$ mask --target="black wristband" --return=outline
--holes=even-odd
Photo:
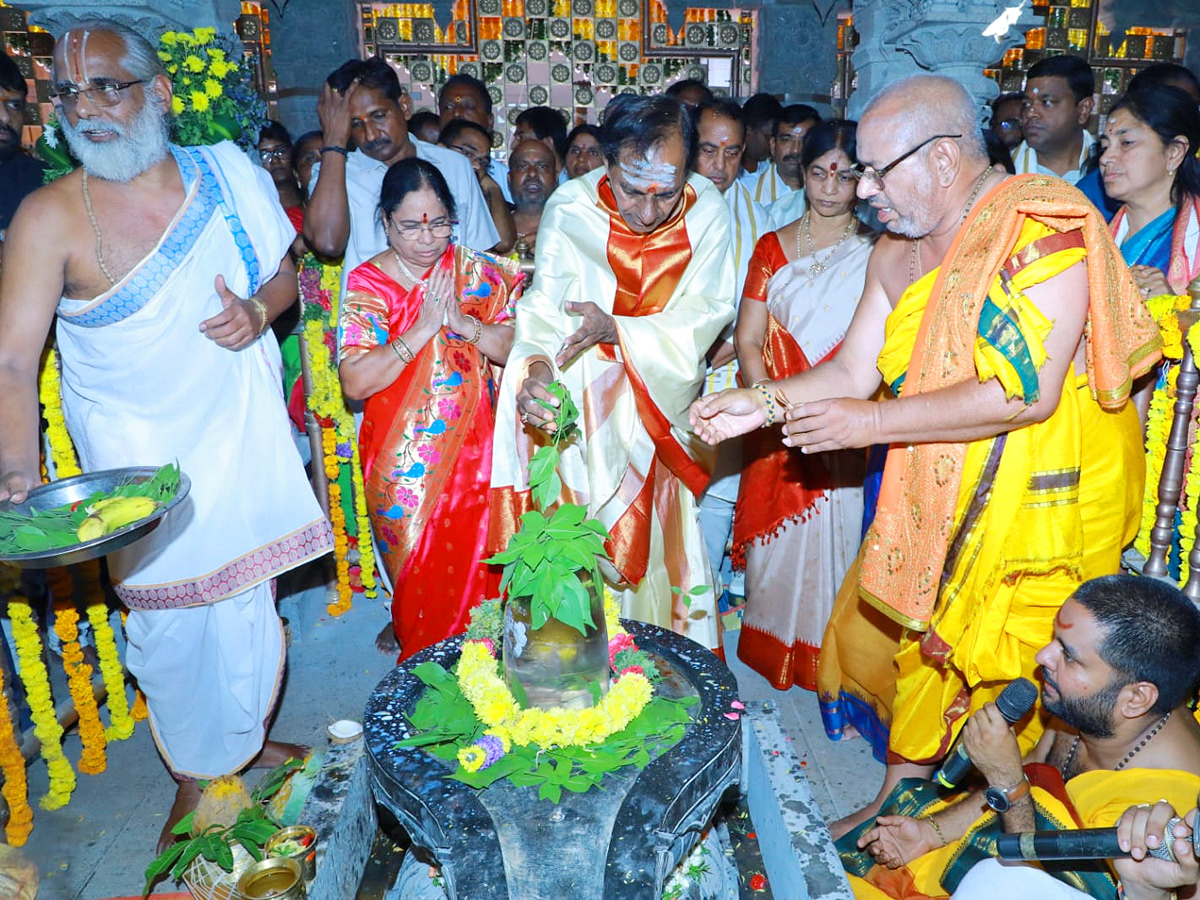
[[[326,152],[334,152],[339,153],[345,157],[348,157],[348,148],[339,146],[330,145],[321,147],[319,152],[322,156]]]

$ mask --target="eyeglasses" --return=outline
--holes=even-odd
[[[907,151],[889,163],[879,168],[857,164],[851,168],[855,177],[866,182],[879,190],[883,190],[883,178],[898,165],[935,140],[944,139],[958,139],[964,137],[960,134],[941,134],[933,135]]]
[[[121,101],[121,92],[133,86],[143,84],[147,81],[141,79],[122,82],[108,82],[88,88],[81,89],[71,84],[65,84],[54,86],[50,92],[50,97],[64,107],[69,108],[75,107],[81,96],[87,95],[95,105],[102,107],[113,107]]]
[[[427,230],[431,236],[437,239],[443,239],[450,236],[454,227],[459,223],[455,220],[447,219],[437,219],[427,223],[409,221],[391,222],[392,227],[403,241],[417,241],[423,232]]]
[[[264,163],[272,161],[281,162],[287,161],[290,157],[293,149],[289,147],[278,147],[270,149],[259,149],[260,160]]]
[[[1000,129],[1007,130],[1012,130],[1019,129],[1022,124],[1020,118],[1007,118],[996,122],[996,124]]]

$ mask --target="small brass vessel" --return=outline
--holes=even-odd
[[[307,895],[301,866],[297,861],[283,857],[266,859],[253,865],[239,878],[236,888],[237,896],[243,900],[306,900]]]

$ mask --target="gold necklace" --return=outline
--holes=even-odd
[[[95,235],[95,252],[99,269],[109,282],[112,287],[118,283],[108,268],[104,258],[102,233],[93,209],[88,183],[88,175],[85,168],[82,172],[82,190],[85,208],[87,214]]]
[[[977,180],[964,208],[960,221],[960,226],[964,223],[977,198],[984,183],[993,171],[993,168],[990,164],[981,174]]]
[[[798,258],[803,255],[801,242],[802,240],[814,262],[809,266],[810,276],[815,276],[826,270],[825,264],[831,260],[840,246],[844,243],[857,227],[855,216],[851,213],[850,220],[844,232],[834,245],[824,260],[819,259],[810,233],[809,224],[811,211],[806,211],[800,222],[800,226],[797,231],[796,254]]]

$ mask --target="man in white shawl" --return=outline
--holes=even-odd
[[[57,315],[64,413],[84,471],[177,462],[193,483],[190,495],[150,536],[108,557],[116,592],[128,608],[126,664],[146,697],[155,741],[179,788],[160,842],[173,840],[168,829],[197,801],[197,781],[236,772],[250,765],[275,765],[304,748],[264,740],[284,670],[284,640],[273,597],[274,578],[332,548],[331,530],[312,494],[292,440],[282,393],[280,354],[268,323],[296,300],[297,281],[286,251],[294,235],[266,173],[231,144],[186,149],[167,144],[171,86],[150,43],[114,21],[91,20],[72,28],[56,43],[53,86],[63,131],[82,168],[29,196],[8,230],[8,263],[0,290],[0,499],[20,500],[39,482],[37,379],[40,351]]]
[[[700,104],[696,109],[698,141],[696,172],[710,180],[722,192],[730,211],[730,235],[736,272],[733,297],[736,308],[741,298],[749,262],[760,237],[776,228],[775,223],[764,207],[754,200],[748,187],[737,180],[745,147],[747,132],[741,108],[732,100],[720,99]],[[733,440],[722,443],[717,449],[717,460],[710,483],[700,503],[700,519],[709,555],[721,593],[723,563],[731,534],[741,466],[741,441]],[[707,394],[737,387],[738,366],[733,343],[733,326],[731,322],[711,351],[703,393]],[[742,593],[740,572],[732,580],[735,593]]]
[[[613,564],[606,574],[616,587],[624,616],[671,628],[712,649],[720,646],[710,568],[695,508],[710,471],[700,445],[687,425],[687,403],[699,394],[705,372],[705,355],[733,316],[733,266],[730,252],[728,208],[709,180],[688,174],[696,151],[690,112],[673,98],[621,95],[607,108],[601,139],[607,165],[560,186],[546,206],[541,225],[534,282],[517,308],[515,337],[498,404],[492,480],[492,547],[503,547],[529,503],[528,470],[535,429],[552,430],[554,398],[545,386],[559,378],[580,408],[581,436],[564,449],[559,469],[565,492],[608,527]]]

